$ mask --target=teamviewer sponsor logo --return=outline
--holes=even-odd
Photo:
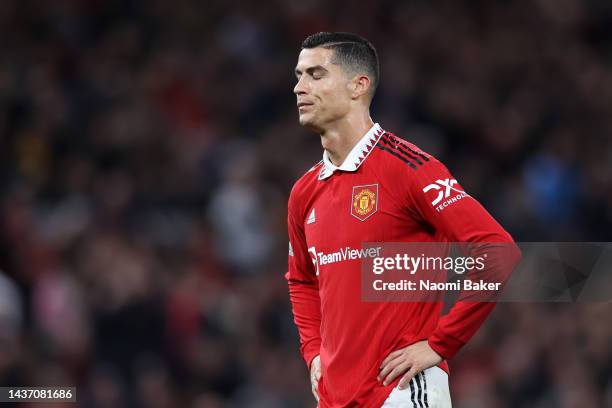
[[[349,247],[345,247],[335,252],[329,253],[318,252],[317,255],[318,261],[318,265],[324,265],[351,260],[356,260],[368,258],[372,258],[380,256],[381,247],[376,247],[361,249],[353,249]]]
[[[442,212],[446,207],[469,195],[463,191],[453,187],[457,183],[457,179],[446,179],[442,180],[438,179],[435,183],[430,184],[423,188],[423,192],[426,193],[431,190],[437,190],[437,197],[431,202],[437,212]]]
[[[334,252],[328,253],[318,252],[314,246],[307,248],[316,272],[317,277],[320,272],[320,265],[327,265],[339,262],[369,258],[374,258],[380,256],[381,247],[373,247],[361,249],[354,249],[350,247],[346,247]]]

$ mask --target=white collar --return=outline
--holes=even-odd
[[[324,150],[323,155],[323,165],[317,179],[322,180],[331,176],[336,170],[347,171],[351,172],[356,171],[365,160],[384,132],[378,123],[375,123],[353,148],[348,155],[343,163],[339,166],[334,165],[329,158],[327,150]]]

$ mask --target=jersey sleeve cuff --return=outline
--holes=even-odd
[[[320,350],[321,340],[319,339],[315,339],[305,344],[302,350],[302,354],[305,361],[309,370],[313,359],[320,354]]]
[[[463,346],[465,343],[462,341],[441,333],[439,331],[435,331],[428,339],[428,343],[431,348],[438,354],[445,359],[452,359]]]

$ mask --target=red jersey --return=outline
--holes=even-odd
[[[364,242],[512,242],[512,238],[475,199],[466,194],[444,165],[415,146],[385,131],[376,123],[352,150],[340,167],[333,166],[324,151],[323,159],[296,182],[291,192],[288,207],[289,258],[286,276],[295,320],[300,336],[301,352],[308,366],[316,355],[320,355],[322,375],[319,385],[319,407],[380,407],[400,378],[385,387],[377,381],[380,364],[390,352],[426,339],[434,351],[446,359],[452,358],[477,330],[494,307],[494,303],[458,302],[446,315],[441,316],[442,304],[438,302],[363,302],[361,298],[361,272],[360,251]],[[448,366],[445,360],[439,366],[448,373]]]

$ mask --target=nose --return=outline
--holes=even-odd
[[[295,86],[293,92],[297,95],[302,95],[306,93],[306,87],[304,81],[303,82],[304,75],[302,75],[298,80],[298,81]]]

